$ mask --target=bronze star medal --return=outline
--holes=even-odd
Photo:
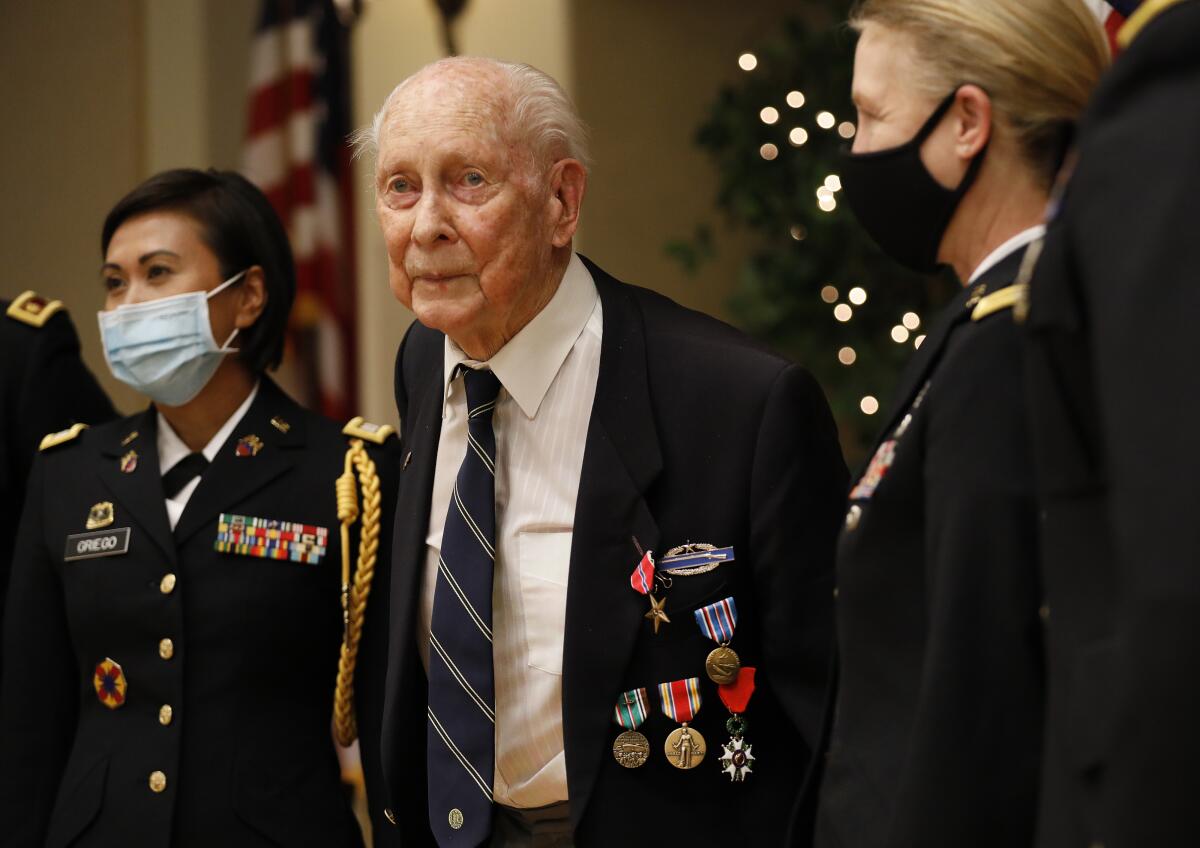
[[[652,595],[648,595],[651,605],[651,609],[643,617],[653,622],[654,634],[657,634],[661,623],[670,623],[670,620],[664,610],[666,599],[665,595],[661,600]]]

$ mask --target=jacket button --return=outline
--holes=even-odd
[[[164,660],[170,660],[174,654],[174,648],[173,641],[169,638],[163,638],[159,644],[159,655]]]
[[[845,519],[845,526],[848,531],[852,531],[856,529],[861,519],[862,509],[860,505],[854,504],[849,510]]]
[[[168,704],[165,704],[160,707],[158,718],[160,724],[164,726],[170,725],[173,719],[173,710],[172,706]]]
[[[156,793],[160,793],[165,790],[167,783],[167,779],[164,772],[156,770],[150,774],[148,782],[150,790]]]
[[[172,573],[167,573],[161,580],[159,588],[161,593],[164,595],[168,595],[172,593],[176,585],[177,581],[176,575]]]
[[[389,806],[384,809],[384,815],[388,822],[394,826],[397,824],[396,820],[395,815],[393,811]]]

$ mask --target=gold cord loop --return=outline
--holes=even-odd
[[[336,483],[338,517],[341,523],[342,549],[342,598],[344,629],[335,691],[334,714],[334,732],[337,743],[347,747],[358,737],[354,711],[354,676],[365,617],[366,606],[374,574],[379,545],[381,502],[380,484],[375,464],[366,452],[362,439],[353,438],[346,455],[345,470]],[[350,575],[349,528],[360,515],[355,483],[355,469],[361,495],[361,523],[357,562],[352,584]]]

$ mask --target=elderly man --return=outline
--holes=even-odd
[[[464,58],[438,61],[398,85],[362,139],[375,155],[377,208],[387,247],[392,291],[417,317],[398,352],[395,381],[403,454],[390,591],[386,683],[363,723],[366,745],[381,732],[371,796],[380,844],[606,846],[650,843],[782,845],[791,827],[807,832],[802,794],[821,727],[831,651],[832,561],[847,475],[828,406],[811,376],[731,329],[649,291],[623,284],[571,250],[587,183],[583,128],[567,97],[552,79],[528,66]]]

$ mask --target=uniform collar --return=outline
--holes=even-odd
[[[968,286],[974,283],[988,271],[1010,255],[1045,235],[1046,229],[1044,225],[1039,224],[1018,233],[993,250],[976,268],[967,282]]]
[[[163,471],[168,470],[179,461],[190,454],[191,450],[175,432],[161,412],[157,410],[157,444],[160,467]],[[251,391],[242,403],[214,435],[201,451],[210,464],[215,458],[222,445],[227,441],[237,423],[244,417],[258,394],[260,383],[256,381]]]
[[[444,347],[443,404],[448,397],[450,385],[458,365],[463,364],[472,367],[487,366],[497,377],[506,391],[511,395],[527,418],[534,419],[553,381],[588,322],[599,298],[594,280],[578,255],[573,253],[567,268],[555,294],[543,309],[485,364],[471,359],[447,335]]]

